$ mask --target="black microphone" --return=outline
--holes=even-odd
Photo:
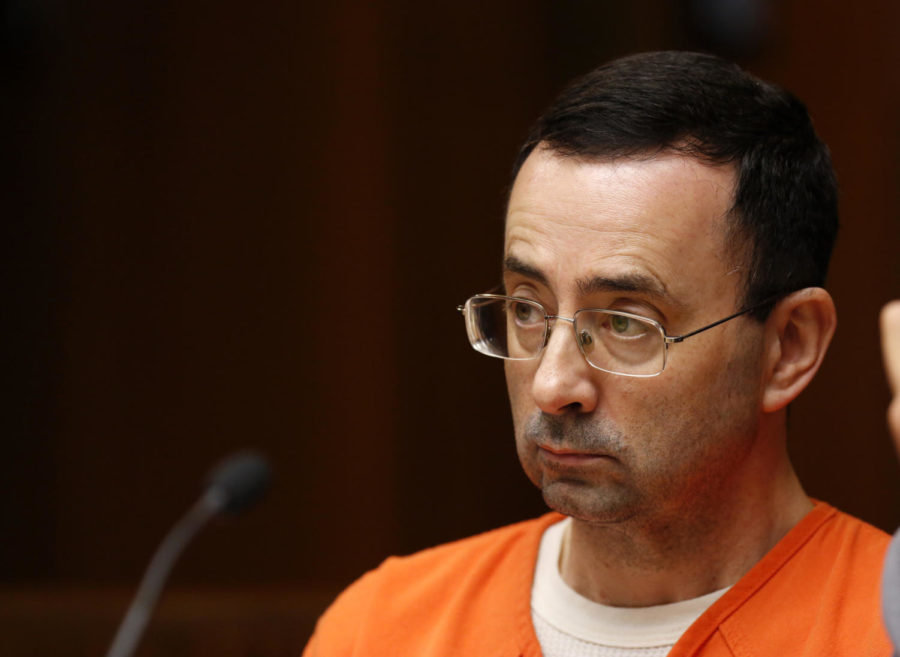
[[[260,454],[250,451],[245,451],[233,455],[223,461],[212,470],[207,479],[207,494],[212,493],[217,495],[221,503],[221,512],[232,515],[240,512],[256,503],[266,492],[270,479],[270,469],[268,463]]]
[[[213,469],[208,477],[205,491],[200,498],[168,533],[154,555],[141,581],[136,594],[114,638],[106,657],[130,657],[136,648],[173,565],[188,543],[211,518],[220,513],[235,514],[257,502],[267,490],[270,479],[270,469],[266,460],[256,452],[246,451],[235,454],[223,461]]]

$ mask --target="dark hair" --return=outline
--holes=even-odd
[[[513,180],[527,157],[539,144],[562,156],[595,159],[638,157],[665,151],[680,152],[712,164],[736,166],[737,182],[726,237],[746,270],[742,307],[751,307],[772,297],[806,287],[823,285],[838,227],[837,186],[828,149],[815,133],[805,106],[789,92],[753,77],[734,64],[712,55],[684,52],[654,52],[625,57],[599,67],[567,88],[533,127],[515,162]],[[769,304],[754,315],[763,319],[772,308]]]

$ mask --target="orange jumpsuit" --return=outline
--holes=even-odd
[[[303,657],[361,656],[432,657],[444,656],[539,657],[541,652],[531,621],[530,594],[538,547],[544,529],[563,517],[552,514],[404,557],[389,559],[345,590],[320,619]],[[880,615],[879,585],[882,562],[890,538],[886,533],[819,502],[778,544],[685,632],[668,657],[762,657],[889,656],[892,652]]]

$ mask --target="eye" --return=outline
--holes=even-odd
[[[535,313],[534,305],[525,303],[513,302],[513,312],[518,320],[521,322],[533,321]]]
[[[536,306],[527,303],[517,302],[513,302],[513,314],[518,324],[529,324],[543,321],[542,315]]]
[[[648,327],[646,323],[621,315],[609,315],[608,325],[612,332],[623,337],[639,337],[647,333]]]
[[[620,333],[627,333],[631,322],[629,318],[622,316],[615,315],[610,317],[610,322],[611,326],[614,331]]]

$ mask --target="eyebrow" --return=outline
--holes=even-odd
[[[588,295],[603,292],[636,292],[667,301],[670,305],[681,306],[679,302],[673,298],[664,284],[655,277],[646,274],[635,272],[628,272],[614,276],[596,276],[577,280],[576,284],[581,294]],[[508,255],[504,260],[504,273],[509,272],[519,274],[532,279],[544,285],[548,285],[548,280],[545,274],[539,269],[521,260],[513,255]]]
[[[537,281],[545,285],[548,285],[547,277],[538,269],[526,263],[515,256],[511,255],[507,255],[504,260],[503,265],[504,274],[508,272],[519,274]]]

